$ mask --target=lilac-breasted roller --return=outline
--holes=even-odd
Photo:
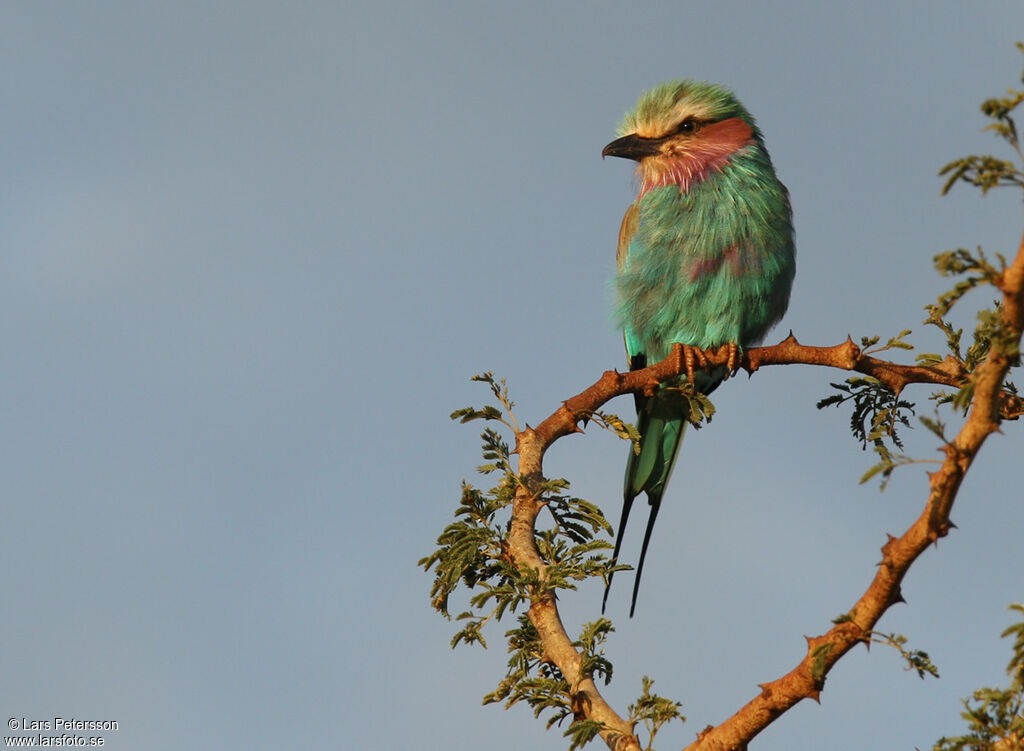
[[[672,80],[644,93],[619,127],[620,138],[608,144],[601,154],[637,160],[638,197],[626,212],[620,228],[617,256],[618,321],[622,327],[631,371],[666,358],[675,343],[706,349],[729,345],[739,349],[757,344],[786,311],[795,270],[795,251],[791,209],[786,189],[777,177],[754,118],[727,88],[692,80]],[[618,558],[629,513],[636,496],[645,491],[651,507],[633,587],[630,616],[634,613],[639,584],[652,531],[689,416],[689,403],[671,383],[648,397],[636,395],[640,451],[630,453],[626,469],[623,507],[613,558]],[[713,391],[729,373],[726,368],[696,373],[694,386],[705,395]]]

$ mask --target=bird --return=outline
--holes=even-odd
[[[640,447],[631,449],[626,466],[622,512],[611,563],[617,563],[630,511],[637,496],[645,492],[650,510],[634,581],[630,610],[633,618],[647,550],[668,480],[672,473],[692,408],[682,389],[688,387],[708,395],[734,370],[738,353],[758,343],[786,312],[795,273],[795,240],[789,193],[776,174],[756,121],[731,90],[716,84],[690,79],[672,79],[644,92],[619,125],[619,137],[604,147],[602,155],[636,160],[637,196],[622,220],[617,248],[616,321],[622,328],[630,371],[666,359],[675,344],[704,349],[729,346],[729,365],[693,373],[692,387],[685,377],[656,389],[652,395],[635,394]],[[604,613],[614,571],[609,574],[602,603]]]

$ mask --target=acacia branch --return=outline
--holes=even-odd
[[[788,674],[761,686],[762,692],[721,725],[703,731],[686,751],[725,751],[745,748],[747,743],[779,716],[804,698],[817,699],[831,667],[856,644],[867,641],[876,623],[891,605],[902,600],[900,583],[919,554],[951,530],[950,512],[962,480],[988,435],[998,430],[1002,419],[1020,414],[1020,400],[1001,390],[1008,369],[1016,363],[1024,320],[1024,239],[1013,262],[994,283],[1003,294],[1002,325],[1012,347],[993,346],[986,359],[969,376],[952,356],[935,366],[907,366],[865,356],[851,340],[829,348],[800,345],[792,334],[776,346],[747,349],[738,364],[751,373],[766,365],[805,364],[840,368],[877,378],[897,394],[910,383],[930,383],[960,388],[972,380],[975,390],[967,420],[956,437],[942,448],[945,454],[941,468],[930,476],[928,500],[919,518],[898,538],[890,536],[882,550],[883,558],[870,585],[842,621],[821,636],[809,638],[805,657]],[[535,428],[528,427],[516,435],[521,483],[516,495],[508,540],[510,556],[517,566],[536,570],[543,582],[546,568],[535,545],[535,522],[543,504],[538,500],[544,453],[558,438],[579,431],[578,422],[614,397],[633,392],[652,393],[657,386],[688,372],[683,349],[677,344],[668,358],[645,369],[624,373],[607,370],[597,382],[567,402]],[[607,704],[591,678],[581,672],[582,658],[562,624],[553,590],[545,589],[532,600],[528,615],[544,646],[544,659],[556,665],[570,685],[575,717],[602,722],[601,736],[613,751],[639,751],[641,747],[631,725]],[[696,354],[701,368],[725,364],[731,355],[726,348]]]

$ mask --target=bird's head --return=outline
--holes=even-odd
[[[643,93],[635,107],[626,114],[619,128],[621,137],[605,146],[601,155],[628,158],[638,161],[637,173],[641,196],[655,188],[676,184],[684,193],[714,170],[724,169],[734,153],[752,144],[761,144],[761,134],[750,114],[729,90],[714,84],[684,79],[668,81]]]

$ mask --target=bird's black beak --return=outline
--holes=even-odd
[[[664,139],[658,138],[645,138],[633,133],[617,139],[606,145],[602,151],[602,158],[612,156],[632,159],[638,161],[645,157],[657,155],[660,151],[660,147]]]

